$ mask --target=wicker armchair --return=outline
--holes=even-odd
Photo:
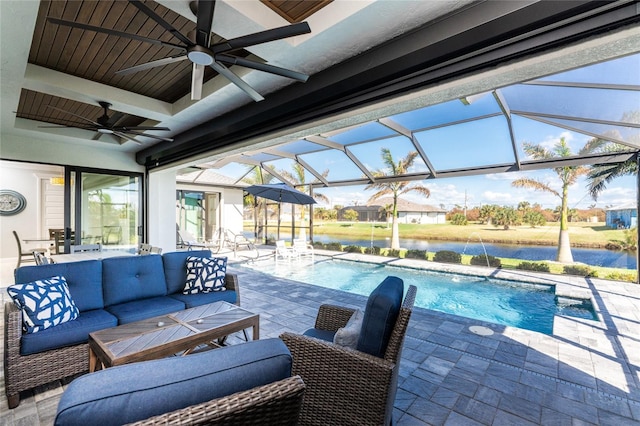
[[[301,425],[327,424],[354,425],[391,425],[393,406],[396,393],[399,364],[402,346],[416,295],[416,286],[410,286],[405,297],[383,357],[382,359],[366,353],[336,345],[331,342],[307,336],[287,333],[280,336],[288,347],[293,357],[293,374],[301,376],[305,383],[306,389],[300,420]],[[333,332],[346,325],[354,310],[331,305],[321,305],[316,319],[315,330]]]

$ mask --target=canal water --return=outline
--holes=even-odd
[[[571,247],[574,261],[596,266],[636,269],[637,262],[635,251],[614,251],[603,249],[579,248]],[[557,248],[553,246],[536,246],[483,243],[488,255],[534,261],[552,261],[556,259]],[[433,252],[444,250],[448,250],[471,255],[478,255],[484,253],[482,244],[475,237],[467,243],[463,242],[441,241],[436,240],[430,241],[401,238],[400,243],[401,247],[407,249],[427,250]],[[390,248],[390,239],[376,239],[372,240],[352,239],[344,236],[314,235],[314,241],[326,243],[331,242],[340,242],[344,245],[356,245],[365,247],[376,246],[382,248]]]

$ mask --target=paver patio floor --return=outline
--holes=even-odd
[[[602,321],[591,321],[557,316],[553,335],[506,327],[419,308],[414,309],[403,351],[398,393],[395,403],[394,421],[398,425],[640,425],[640,285],[592,279],[556,277],[559,292],[590,292]],[[284,331],[301,332],[313,325],[318,306],[324,302],[364,308],[366,297],[272,277],[252,270],[230,267],[231,271],[238,273],[241,287],[242,306],[261,314],[261,338],[276,337]],[[0,425],[51,425],[64,384],[56,382],[23,395],[19,408],[9,411],[3,389],[0,397]],[[494,332],[487,336],[472,332],[471,326],[481,326]],[[241,343],[240,334],[229,339],[231,344]],[[2,289],[4,301],[7,293]]]

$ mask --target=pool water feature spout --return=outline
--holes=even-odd
[[[462,254],[464,255],[468,245],[472,237],[475,235],[477,236],[482,246],[486,261],[487,261],[487,266],[490,267],[490,264],[487,253],[486,248],[479,233],[477,232],[472,232],[469,236],[466,243]]]

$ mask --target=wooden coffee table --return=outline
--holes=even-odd
[[[230,334],[252,327],[254,340],[259,339],[259,315],[226,302],[216,302],[173,313],[94,332],[89,334],[89,371],[134,362],[162,358],[182,352],[182,355],[187,355],[200,345],[218,346],[213,342],[217,339],[221,339]]]

